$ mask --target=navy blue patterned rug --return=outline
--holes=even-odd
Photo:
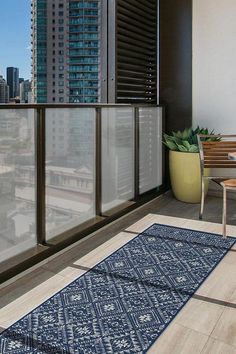
[[[0,336],[0,353],[21,354],[29,353],[94,354],[118,354],[145,353],[165,329],[220,261],[235,242],[235,238],[223,239],[218,235],[163,225],[154,224],[100,263],[83,275],[3,332]]]

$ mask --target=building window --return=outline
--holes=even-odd
[[[62,102],[60,103],[64,102],[64,98],[63,97],[59,97],[59,102]]]

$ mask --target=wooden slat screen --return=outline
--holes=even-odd
[[[116,77],[117,86],[116,87],[116,101],[119,103],[151,103],[155,104],[157,101],[157,0],[117,0],[117,57],[116,68],[117,72]]]

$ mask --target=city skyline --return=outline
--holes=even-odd
[[[0,4],[1,22],[0,26],[1,36],[1,46],[5,49],[1,51],[0,60],[0,74],[6,79],[6,67],[15,67],[19,68],[20,76],[26,79],[31,79],[31,52],[30,39],[31,31],[30,27],[31,25],[30,0],[9,0],[7,1],[1,1]],[[8,25],[10,20],[10,26]]]

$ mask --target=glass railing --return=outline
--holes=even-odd
[[[0,263],[10,258],[30,249],[38,244],[44,244],[84,225],[97,217],[104,217],[110,212],[128,202],[138,200],[143,193],[156,189],[162,185],[162,108],[158,106],[103,105],[0,105]]]
[[[37,244],[36,229],[36,185],[35,181],[36,171],[35,159],[36,155],[35,142],[35,123],[34,119],[35,113],[34,109],[5,109],[0,111],[0,261],[5,260],[26,250]]]

